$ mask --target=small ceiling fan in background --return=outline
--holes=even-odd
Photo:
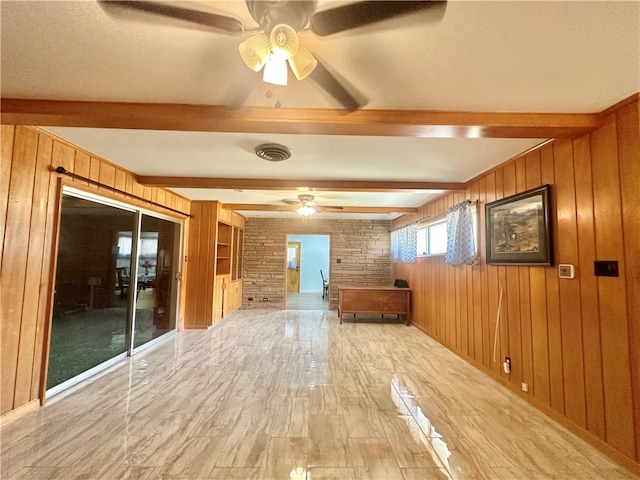
[[[283,203],[292,207],[292,211],[295,211],[302,216],[310,216],[317,212],[330,211],[341,211],[345,207],[337,206],[327,206],[319,205],[313,200],[315,199],[314,195],[308,194],[299,194],[297,199],[282,199]]]
[[[361,1],[316,12],[317,0],[246,0],[247,9],[259,26],[260,33],[255,33],[239,44],[239,52],[246,65],[254,71],[264,70],[263,81],[286,86],[289,68],[298,80],[309,78],[333,97],[348,111],[354,111],[363,106],[319,60],[318,56],[309,51],[298,39],[298,32],[309,29],[315,35],[323,37],[425,10],[430,10],[432,15],[438,17],[443,14],[446,0],[400,1]],[[124,1],[118,0],[98,0],[104,7],[148,12],[152,14],[178,19],[225,34],[240,35],[249,32],[240,20],[234,17],[159,2],[139,0]]]

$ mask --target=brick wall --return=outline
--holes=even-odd
[[[243,287],[243,308],[266,308],[281,309],[285,307],[287,234],[330,234],[330,309],[337,309],[338,291],[335,285],[360,285],[371,286],[388,285],[393,283],[393,273],[390,255],[390,231],[392,227],[391,221],[296,219],[247,218],[245,224]],[[262,298],[268,298],[269,302],[262,302]],[[253,297],[254,301],[248,301],[248,297]]]

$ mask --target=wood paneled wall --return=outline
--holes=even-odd
[[[417,215],[401,217],[394,222],[397,227],[423,217],[441,215],[451,206],[466,199],[479,202],[480,262],[478,266],[453,267],[445,264],[443,257],[420,258],[416,264],[394,264],[396,278],[407,278],[413,291],[413,321],[416,326],[458,354],[507,383],[538,406],[614,456],[620,454],[637,465],[640,458],[640,106],[637,98],[604,118],[602,127],[592,133],[572,140],[558,140],[517,158],[469,182],[465,192],[452,193],[421,207]],[[553,234],[556,267],[508,266],[488,266],[485,262],[485,204],[545,184],[552,184]],[[595,277],[593,260],[618,260],[620,277]],[[558,279],[557,263],[568,263],[576,266],[576,279]],[[497,348],[494,355],[493,345],[501,291],[502,299]],[[511,374],[505,374],[500,366],[506,356],[511,358]],[[529,394],[520,391],[522,381],[529,384]]]
[[[62,182],[131,204],[175,216],[164,208],[154,207],[146,202],[132,200],[124,194],[119,194],[56,174],[53,170],[60,165],[72,172],[154,202],[185,212],[189,211],[190,201],[165,189],[142,186],[135,181],[133,174],[90,154],[36,128],[19,126],[1,125],[0,190],[0,223],[3,239],[0,249],[1,264],[0,331],[1,339],[0,390],[0,414],[4,415],[40,398],[45,371],[55,265],[57,228]]]
[[[245,218],[239,214],[230,210],[223,209],[221,203],[216,201],[192,201],[191,206],[191,215],[190,228],[187,240],[189,275],[186,279],[185,318],[184,327],[191,329],[206,329],[221,319],[222,299],[220,294],[215,295],[216,282],[220,293],[222,288],[222,278],[216,277],[216,248],[218,229],[218,221],[234,226],[244,228]],[[226,277],[230,282],[230,275]]]

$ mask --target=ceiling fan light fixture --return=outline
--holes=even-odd
[[[254,71],[259,71],[265,64],[269,58],[271,51],[271,45],[268,36],[262,33],[251,36],[239,45],[239,52],[241,57],[247,66]]]
[[[317,66],[318,62],[308,49],[300,45],[295,55],[289,58],[289,64],[295,76],[298,80],[302,80],[312,73]]]
[[[312,215],[316,213],[316,209],[311,206],[307,205],[303,205],[297,209],[297,213],[302,216],[307,217]]]
[[[286,24],[277,24],[271,31],[269,38],[271,51],[274,56],[288,59],[292,57],[297,53],[299,46],[299,41],[296,31],[290,26]]]
[[[314,195],[310,194],[298,194],[298,199],[302,205],[308,205],[312,206],[315,205],[314,199]]]
[[[287,84],[287,66],[286,59],[271,54],[265,65],[263,76],[263,81],[272,84],[286,86]]]

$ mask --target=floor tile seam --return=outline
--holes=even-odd
[[[352,439],[360,441],[366,440],[377,441],[383,438],[387,441],[397,468],[402,474],[400,463],[394,450],[390,439],[386,437],[349,437],[349,446],[351,450],[351,441]],[[356,468],[369,468],[369,463],[361,464],[357,464],[354,460],[351,454],[351,459],[354,470]]]
[[[418,427],[428,440],[431,438],[431,432],[425,432],[417,418],[415,413],[416,409],[412,408],[407,402],[405,398],[399,392],[396,385],[392,383],[392,386],[401,400],[406,410],[408,411],[409,415],[418,426]],[[432,444],[431,441],[427,441],[428,447],[431,451],[432,457],[439,463],[439,467],[443,468],[444,470],[448,472],[448,468],[444,463],[440,456]]]

